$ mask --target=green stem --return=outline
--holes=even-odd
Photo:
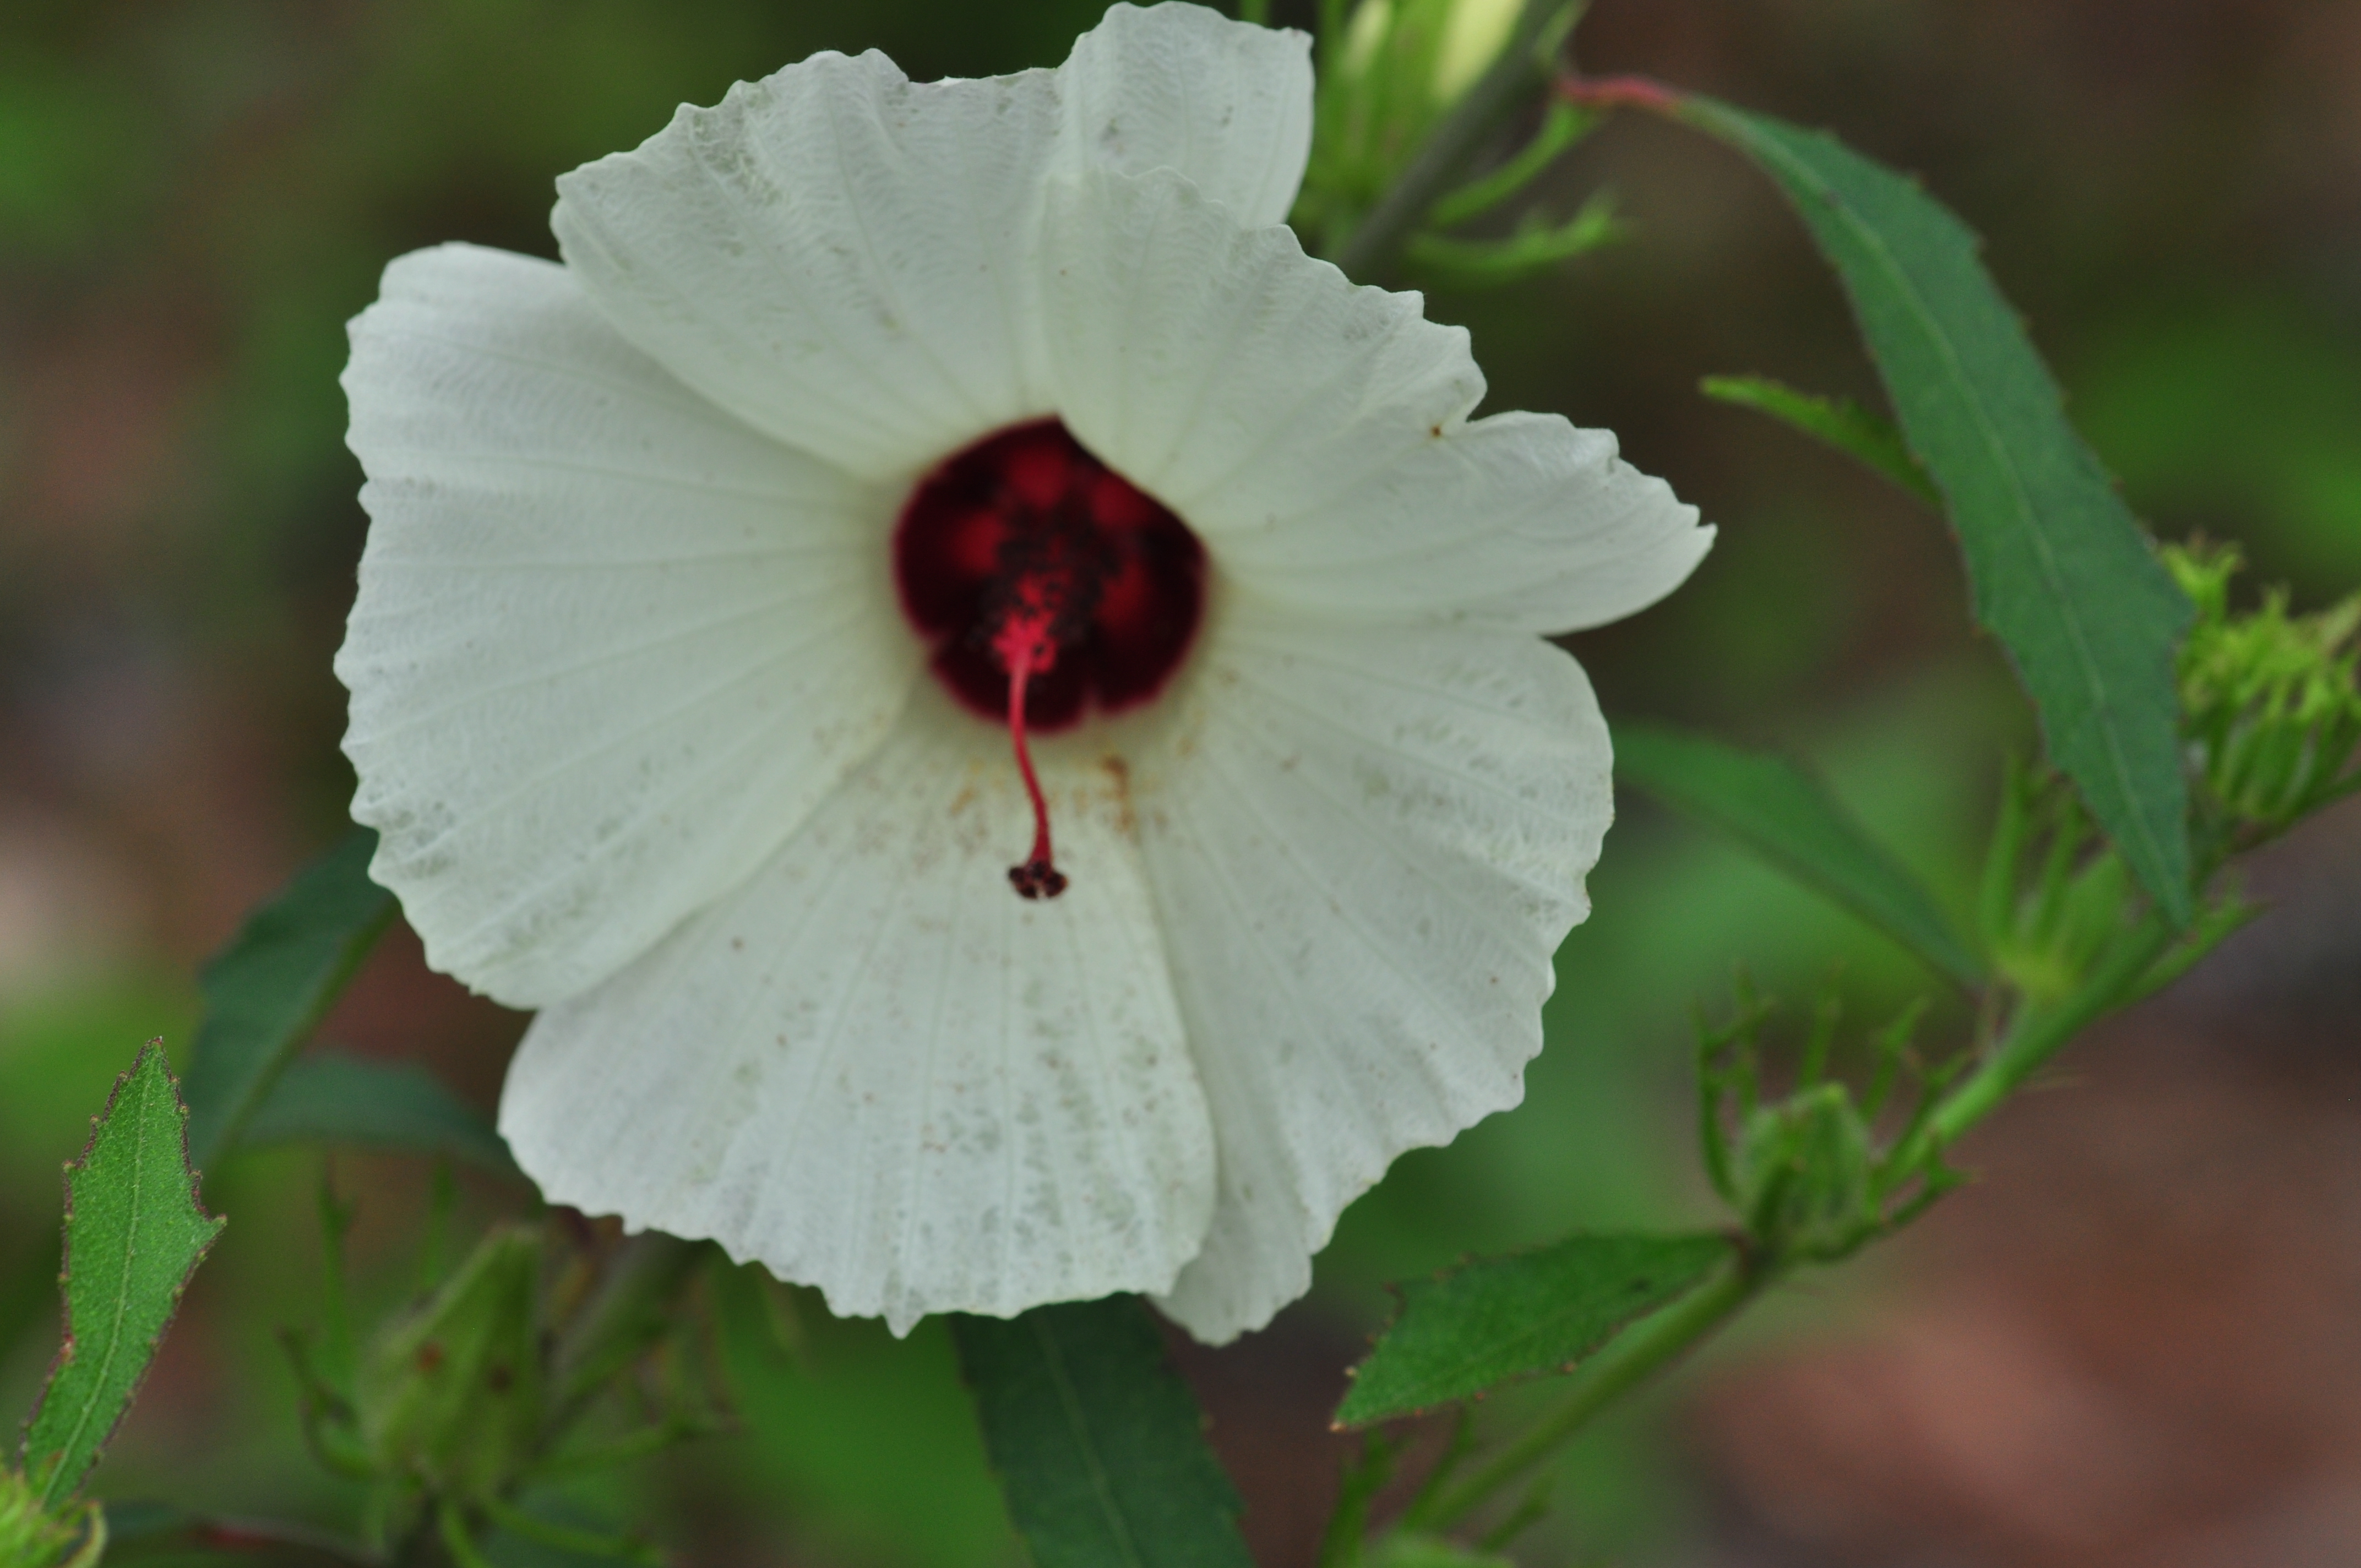
[[[1558,21],[1569,8],[1566,0],[1527,0],[1510,38],[1488,69],[1434,127],[1395,184],[1334,249],[1329,258],[1352,280],[1366,282],[1386,264],[1438,201],[1459,181],[1466,165],[1502,120],[1550,74],[1541,50],[1552,34],[1563,38]]]
[[[490,1522],[510,1534],[578,1557],[607,1558],[651,1566],[661,1563],[661,1557],[651,1547],[627,1537],[609,1535],[555,1523],[497,1500],[487,1500],[481,1505]]]
[[[1581,1368],[1563,1403],[1455,1487],[1405,1513],[1402,1528],[1437,1530],[1454,1524],[1548,1456],[1598,1413],[1716,1332],[1764,1288],[1780,1271],[1742,1254],[1709,1283],[1623,1333]],[[2122,1003],[2175,938],[2174,929],[2160,912],[2152,911],[2123,936],[2087,982],[2061,1006],[2025,1016],[1982,1066],[1954,1091],[1894,1156],[1893,1168],[1905,1170],[1933,1157],[1992,1113],[2062,1047],[2096,1019]]]
[[[1447,1492],[1404,1516],[1403,1528],[1434,1530],[1451,1526],[1543,1460],[1602,1409],[1675,1360],[1730,1319],[1769,1283],[1769,1276],[1742,1254],[1708,1283],[1620,1335],[1574,1375],[1574,1386],[1558,1407]]]
[[[435,1520],[440,1540],[456,1568],[493,1568],[472,1540],[463,1510],[455,1500],[445,1497],[436,1505]]]
[[[2023,1016],[1981,1067],[1947,1096],[1932,1116],[1888,1161],[1893,1169],[1908,1170],[1953,1143],[1992,1113],[2020,1085],[2084,1028],[2123,1002],[2172,943],[2177,933],[2160,911],[2152,910],[2117,941],[2110,954],[2085,983],[2060,1005]]]

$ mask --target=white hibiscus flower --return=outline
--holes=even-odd
[[[1424,322],[1418,297],[1356,287],[1281,226],[1305,165],[1312,88],[1304,38],[1171,5],[1114,8],[1058,71],[914,85],[882,56],[817,55],[563,179],[554,222],[565,265],[456,245],[401,258],[355,328],[346,387],[372,524],[338,674],[350,689],[356,816],[383,834],[373,874],[399,894],[434,965],[536,1017],[509,1073],[500,1126],[550,1199],[723,1245],[901,1331],[921,1316],[1143,1290],[1201,1339],[1225,1341],[1299,1296],[1341,1210],[1396,1157],[1517,1102],[1553,970],[1610,816],[1609,738],[1581,670],[1541,637],[1629,615],[1681,582],[1710,540],[1664,487],[1620,463],[1612,437],[1532,413],[1466,419],[1485,389],[1463,331]]]

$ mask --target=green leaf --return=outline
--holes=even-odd
[[[1616,774],[1660,800],[1729,832],[1764,858],[1907,947],[1936,969],[1971,990],[1983,983],[1984,971],[1928,891],[1863,829],[1817,779],[1798,763],[1776,754],[1740,750],[1697,735],[1620,722],[1613,727]]]
[[[183,1112],[159,1044],[151,1041],[117,1083],[80,1160],[67,1168],[64,1289],[67,1334],[47,1386],[27,1423],[22,1454],[44,1506],[53,1508],[75,1491],[118,1425],[139,1387],[187,1282],[225,1222],[203,1211],[186,1154]]]
[[[1942,491],[1969,569],[1978,620],[2003,642],[2040,713],[2052,761],[2073,779],[2091,810],[2172,923],[2184,927],[2194,909],[2173,672],[2173,645],[2191,620],[2191,606],[2158,561],[2098,460],[2066,421],[2059,391],[2019,322],[1978,259],[1975,235],[1913,182],[1851,152],[1832,137],[1691,96],[1675,112],[1751,156],[1782,186],[1845,286],[1912,451]]]
[[[1897,427],[1848,398],[1829,398],[1806,393],[1767,378],[1756,376],[1705,377],[1699,386],[1705,396],[1764,413],[1855,458],[1938,510],[1943,505],[1939,492],[1908,449]]]
[[[207,1011],[196,1035],[188,1078],[190,1154],[199,1168],[207,1168],[236,1146],[241,1130],[395,914],[394,897],[368,879],[367,869],[378,840],[373,830],[357,829],[301,872],[280,894],[252,915],[230,944],[208,964],[200,979]]]
[[[302,1142],[350,1144],[462,1158],[506,1175],[517,1169],[503,1140],[482,1113],[462,1101],[424,1068],[413,1062],[378,1062],[335,1052],[302,1058],[289,1065],[245,1125],[237,1142],[240,1147]]]
[[[949,1319],[966,1379],[974,1394],[986,1448],[1035,1568],[1250,1568],[1251,1561],[1234,1521],[1241,1505],[1231,1484],[1206,1446],[1194,1397],[1168,1365],[1159,1333],[1137,1298],[1115,1297],[1093,1302],[1049,1305],[1008,1320],[957,1315]]]
[[[1679,1235],[1582,1234],[1535,1251],[1473,1263],[1400,1288],[1401,1310],[1373,1352],[1354,1372],[1354,1384],[1335,1417],[1338,1425],[1362,1425],[1426,1409],[1516,1379],[1571,1369],[1634,1320],[1686,1294],[1732,1255],[1733,1243],[1718,1234]]]

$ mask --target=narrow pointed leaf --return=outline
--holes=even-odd
[[[1624,237],[1626,227],[1616,215],[1611,196],[1604,192],[1590,199],[1565,224],[1554,225],[1539,220],[1537,214],[1508,236],[1495,239],[1459,239],[1424,230],[1413,235],[1406,244],[1404,257],[1416,268],[1463,287],[1491,287],[1514,282]]]
[[[297,875],[282,892],[251,916],[229,945],[207,965],[200,980],[207,1010],[193,1044],[188,1080],[191,1156],[198,1168],[207,1168],[236,1145],[239,1133],[395,915],[394,897],[368,879],[367,869],[378,841],[374,831],[358,828]]]
[[[1777,754],[1742,750],[1696,735],[1620,722],[1613,728],[1616,775],[1664,803],[1730,834],[1779,868],[1842,905],[1968,989],[1981,986],[1984,969],[1960,938],[1929,891],[1872,838],[1815,776],[1796,762]]]
[[[2019,322],[1980,262],[1976,236],[1913,182],[1849,150],[1835,139],[1699,97],[1685,97],[1674,112],[1748,154],[1783,188],[1846,288],[1911,450],[1942,492],[1968,567],[1978,620],[2003,642],[2040,713],[2049,752],[2169,919],[2185,926],[2193,912],[2172,651],[2192,613],[2097,461],[2066,419],[2059,392]]]
[[[1526,146],[1489,172],[1438,201],[1426,215],[1426,225],[1437,231],[1452,228],[1483,214],[1516,195],[1546,171],[1570,146],[1597,126],[1598,115],[1561,99],[1552,99],[1545,109],[1542,124]]]
[[[1370,1355],[1356,1370],[1352,1387],[1334,1417],[1340,1426],[1361,1425],[1412,1413],[1534,1376],[1572,1369],[1633,1321],[1684,1296],[1733,1255],[1733,1245],[1726,1236],[1703,1234],[1582,1234],[1534,1251],[1473,1263],[1400,1288],[1401,1309]]]
[[[248,1120],[237,1142],[240,1147],[305,1142],[353,1145],[465,1159],[505,1175],[517,1169],[507,1147],[487,1116],[461,1100],[424,1068],[415,1063],[372,1061],[339,1053],[323,1053],[299,1058],[288,1066]]]
[[[186,1154],[183,1111],[159,1042],[151,1042],[116,1085],[81,1158],[67,1168],[64,1288],[67,1332],[51,1376],[27,1426],[22,1458],[45,1506],[54,1508],[75,1492],[128,1409],[189,1280],[225,1222],[203,1212]]]
[[[986,1447],[1034,1568],[1252,1568],[1235,1522],[1240,1500],[1203,1440],[1202,1416],[1191,1393],[1168,1365],[1159,1332],[1136,1298],[1039,1307],[1010,1320],[956,1315],[950,1320],[965,1376],[973,1392]]]
[[[1699,388],[1708,398],[1761,411],[1855,458],[1938,510],[1942,505],[1941,495],[1910,452],[1897,427],[1849,399],[1812,395],[1760,376],[1705,377]]]

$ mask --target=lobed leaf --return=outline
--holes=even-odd
[[[1978,620],[2004,643],[2040,714],[2049,751],[2169,919],[2184,927],[2194,912],[2173,673],[2174,645],[2191,620],[2191,606],[2157,559],[2101,465],[2065,419],[2060,394],[2021,325],[1979,260],[1976,236],[1913,182],[1820,135],[1699,97],[1683,97],[1674,112],[1746,153],[1783,188],[1847,291],[1910,448],[1942,492],[1968,567]]]
[[[225,1222],[203,1212],[186,1151],[185,1117],[159,1041],[150,1041],[129,1072],[120,1078],[81,1158],[67,1168],[63,1289],[67,1329],[59,1357],[27,1426],[21,1456],[44,1506],[53,1508],[78,1489],[132,1402],[187,1283]]]
[[[1396,1320],[1355,1372],[1353,1386],[1334,1417],[1339,1426],[1363,1425],[1416,1412],[1522,1378],[1569,1369],[1601,1347],[1628,1324],[1688,1293],[1733,1254],[1734,1243],[1719,1234],[1585,1234],[1526,1253],[1476,1262],[1400,1288],[1401,1306]]]
[[[241,1147],[304,1142],[342,1143],[460,1158],[504,1174],[518,1173],[507,1146],[486,1115],[461,1100],[421,1064],[370,1061],[339,1052],[304,1057],[290,1063],[247,1122],[237,1142]]]
[[[1727,831],[1767,860],[1913,950],[1928,964],[1972,991],[1984,981],[1983,967],[1959,937],[1934,897],[1913,874],[1879,845],[1818,780],[1794,761],[1773,753],[1740,750],[1706,738],[1653,727],[1620,723],[1613,728],[1616,774],[1664,803]]]
[[[1250,1568],[1251,1561],[1235,1522],[1241,1503],[1205,1443],[1195,1398],[1169,1365],[1158,1330],[1137,1298],[1115,1297],[1097,1301],[1044,1306],[1007,1320],[956,1315],[949,1320],[965,1377],[972,1389],[988,1453],[1003,1485],[1011,1517],[1037,1568]]]
[[[190,1156],[200,1168],[207,1168],[236,1145],[240,1133],[396,912],[394,897],[368,878],[368,867],[378,842],[375,831],[360,828],[300,872],[281,893],[254,913],[227,947],[206,966],[200,979],[207,1011],[194,1040],[188,1082]]]

